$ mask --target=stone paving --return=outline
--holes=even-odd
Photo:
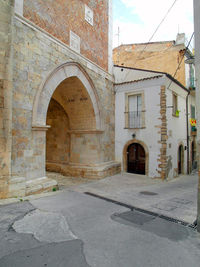
[[[21,267],[55,266],[68,267],[103,267],[119,267],[123,266],[130,267],[167,267],[172,266],[191,267],[198,267],[200,259],[200,236],[195,229],[153,214],[143,212],[126,207],[117,202],[113,203],[84,193],[89,192],[137,207],[162,214],[166,213],[171,216],[186,219],[186,214],[191,221],[195,218],[196,197],[194,193],[197,188],[197,175],[181,176],[177,179],[165,182],[150,179],[144,176],[124,174],[120,174],[96,181],[90,181],[86,183],[67,186],[67,179],[72,179],[63,176],[64,181],[59,191],[26,197],[13,204],[0,206],[1,213],[0,220],[0,267],[10,266]]]
[[[152,179],[146,176],[123,173],[105,178],[96,180],[83,178],[68,177],[57,173],[47,172],[47,176],[57,180],[60,190],[56,192],[43,193],[22,198],[15,198],[3,200],[0,200],[0,205],[26,200],[30,200],[52,195],[57,194],[61,191],[69,190],[83,193],[88,192],[111,199],[139,208],[161,214],[190,223],[192,223],[196,220],[197,210],[197,189],[198,177],[196,173],[189,175],[182,175],[177,178],[166,181],[163,181],[159,179]]]
[[[162,181],[158,179],[151,179],[148,177],[140,175],[134,175],[126,173],[121,174],[106,178],[98,181],[73,187],[73,190],[81,192],[89,192],[95,194],[118,201],[131,205],[135,207],[147,210],[164,215],[187,222],[192,223],[196,220],[197,212],[197,188],[198,178],[197,174],[187,175],[182,175],[177,178],[166,181]]]

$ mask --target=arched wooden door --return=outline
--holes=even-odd
[[[145,174],[145,151],[142,145],[141,145],[137,143],[132,143],[134,144],[129,145],[127,149],[127,172],[131,173],[140,174]]]

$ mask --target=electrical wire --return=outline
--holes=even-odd
[[[141,56],[147,47],[148,45],[151,41],[162,24],[170,12],[177,1],[178,0],[175,0],[168,10],[167,11],[165,15],[159,24],[156,28],[156,29],[150,38],[148,42],[148,44],[147,42],[144,48],[140,53],[136,59],[135,63],[134,64],[135,66],[138,60]],[[128,74],[128,71],[127,74],[125,77],[125,80]]]
[[[193,32],[190,39],[188,44],[186,48],[185,49],[184,53],[179,63],[173,76],[174,79],[176,75],[181,64],[188,49],[193,38],[194,34],[194,32]],[[169,89],[170,85],[171,87],[172,81],[171,79],[169,86],[166,88]]]
[[[177,1],[178,0],[175,0],[171,6],[168,10],[163,18],[159,24],[156,28],[156,29],[152,35],[149,40],[146,44],[145,46],[139,55],[136,59],[135,64],[136,64],[138,60],[143,53],[146,49],[148,45],[151,41],[162,24],[170,12]]]

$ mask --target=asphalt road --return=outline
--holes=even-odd
[[[167,267],[171,266],[176,267],[199,267],[200,257],[200,235],[193,229],[177,223],[163,219],[159,217],[130,209],[83,193],[65,189],[64,191],[51,196],[29,201],[2,206],[0,208],[0,267],[25,267],[59,266],[80,267],[84,266],[99,267]]]

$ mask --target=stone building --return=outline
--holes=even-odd
[[[169,73],[173,78],[176,72],[175,78],[185,86],[189,89],[189,87],[194,88],[194,64],[185,64],[186,59],[191,56],[190,50],[186,49],[186,45],[185,34],[178,34],[176,40],[176,41],[151,42],[149,43],[127,44],[123,44],[113,49],[113,60],[114,64],[122,66],[151,70]],[[177,68],[178,64],[179,66],[178,71]]]
[[[0,5],[0,44],[1,48],[0,57],[0,198],[26,195],[50,189],[57,184],[46,177],[46,169],[61,172],[68,175],[87,177],[103,177],[115,173],[120,170],[120,165],[115,162],[114,147],[114,105],[113,80],[111,71],[112,65],[112,32],[111,1],[105,0],[98,1],[84,0],[63,1],[39,0],[1,0]]]
[[[176,177],[180,174],[186,174],[192,167],[195,163],[195,149],[196,144],[189,122],[193,108],[195,108],[195,98],[188,89],[170,75],[166,73],[119,66],[114,67],[116,101],[115,110],[116,121],[115,124],[115,147],[116,159],[121,163],[123,171],[131,173],[144,174],[150,177],[163,179]]]

